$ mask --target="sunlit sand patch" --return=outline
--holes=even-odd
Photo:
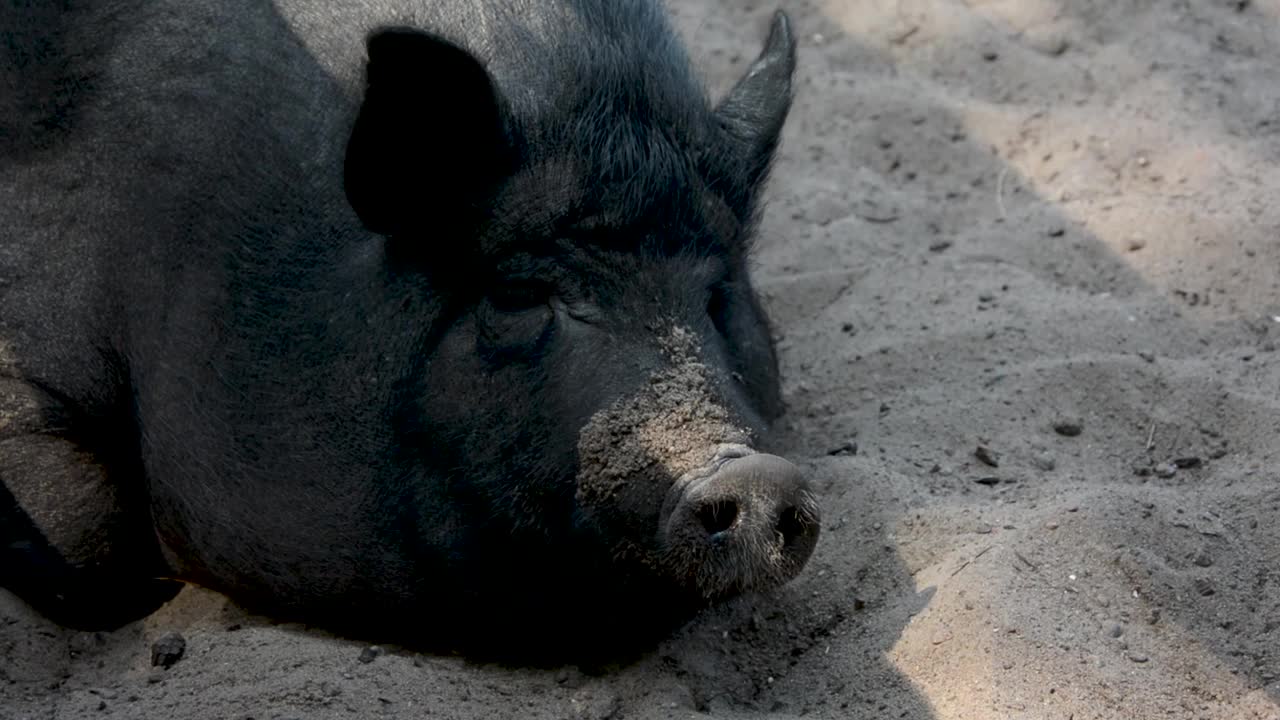
[[[1255,251],[1234,240],[1261,224],[1280,222],[1265,189],[1280,179],[1275,167],[1255,167],[1256,139],[1229,128],[1217,108],[1199,106],[1209,101],[1181,86],[1179,74],[1152,69],[1152,60],[1118,37],[1090,49],[1090,67],[1078,66],[1072,57],[1026,49],[1030,32],[1051,25],[1066,36],[1087,32],[1054,1],[963,3],[945,0],[885,0],[867,3],[827,0],[827,16],[852,38],[893,58],[896,72],[887,79],[937,112],[959,119],[970,145],[990,150],[993,158],[983,189],[989,196],[987,220],[1011,227],[1047,213],[1060,215],[1078,236],[1103,243],[1119,261],[1164,293],[1186,303],[1192,315],[1208,323],[1235,317],[1269,317],[1275,303],[1269,268],[1246,260]],[[1014,66],[985,72],[977,48],[1000,47],[1000,62]],[[973,55],[976,65],[962,70],[948,69],[938,76],[939,57]],[[1232,196],[1233,200],[1210,210],[1205,198]],[[1109,77],[1096,76],[1102,67]]]

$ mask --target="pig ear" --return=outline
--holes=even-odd
[[[737,144],[748,167],[749,180],[753,185],[762,180],[770,164],[792,101],[792,77],[795,65],[796,48],[789,19],[783,11],[777,11],[774,16],[768,38],[761,54],[716,109],[716,115]]]
[[[513,155],[505,106],[484,66],[473,55],[453,43],[415,29],[395,28],[378,31],[369,37],[365,96],[349,140],[345,159],[344,182],[348,200],[366,227],[381,234],[393,234],[464,219],[458,215],[476,211],[512,171]]]

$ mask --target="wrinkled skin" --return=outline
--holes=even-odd
[[[785,17],[777,17],[762,57],[723,102],[710,105],[659,9],[639,0],[486,3],[470,2],[269,3],[121,0],[0,13],[0,182],[0,550],[0,580],[61,623],[106,628],[146,614],[176,590],[169,577],[204,584],[258,608],[392,640],[487,648],[544,642],[572,648],[623,616],[637,639],[652,637],[708,601],[784,582],[799,571],[817,538],[817,504],[793,466],[752,448],[781,407],[770,333],[748,278],[748,253],[760,193],[789,104],[794,48]]]

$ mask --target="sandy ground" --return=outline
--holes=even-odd
[[[760,277],[778,328],[790,408],[788,444],[821,489],[827,523],[816,555],[799,580],[771,596],[743,599],[703,615],[632,666],[609,668],[510,669],[394,650],[378,655],[359,644],[245,615],[216,596],[189,589],[154,616],[113,634],[79,634],[58,630],[0,592],[0,718],[606,718],[773,717],[959,719],[1280,719],[1280,494],[1274,454],[1280,422],[1280,242],[1280,11],[1277,0],[799,0],[785,3],[803,39],[798,100],[777,172],[759,255]],[[757,51],[773,2],[680,0],[672,4],[714,89],[722,91]],[[170,630],[186,636],[186,656],[169,670],[151,668],[150,642]]]

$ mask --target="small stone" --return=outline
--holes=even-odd
[[[358,658],[359,662],[367,664],[372,662],[386,652],[381,646],[375,645],[371,645],[362,650]]]
[[[1156,358],[1153,352],[1147,351],[1138,351],[1138,356],[1145,361],[1149,363],[1154,363]]]
[[[827,456],[855,456],[858,452],[858,446],[855,440],[850,440],[833,449],[827,451]]]
[[[1194,583],[1194,587],[1198,594],[1204,597],[1208,597],[1214,595],[1216,590],[1212,582],[1207,578],[1199,578]]]
[[[1053,430],[1059,434],[1066,437],[1076,437],[1083,433],[1083,424],[1082,420],[1076,417],[1062,417],[1055,420],[1052,425]]]
[[[976,483],[987,486],[994,486],[1000,484],[1000,478],[992,476],[985,476],[975,479]]]
[[[1130,652],[1127,656],[1132,662],[1141,664],[1149,662],[1149,657],[1145,654],[1134,652]]]
[[[854,328],[853,323],[849,322],[844,322],[841,327],[842,332],[849,334],[853,334]]]
[[[1138,237],[1134,237],[1129,240],[1127,244],[1127,250],[1130,252],[1136,252],[1142,250],[1146,245],[1145,239]]]
[[[930,244],[928,248],[930,252],[939,253],[948,249],[954,244],[948,240],[939,240]]]
[[[1162,478],[1171,478],[1177,473],[1177,466],[1172,463],[1160,463],[1154,467],[1153,471],[1156,476]]]
[[[1214,564],[1213,558],[1209,555],[1207,550],[1203,549],[1194,557],[1193,562],[1196,566],[1208,568]]]
[[[152,644],[151,651],[151,664],[156,667],[169,668],[181,660],[184,655],[186,647],[186,640],[180,633],[170,632],[163,635]]]
[[[1070,40],[1063,31],[1050,25],[1044,25],[1028,29],[1024,35],[1024,41],[1028,47],[1047,56],[1056,57],[1065,53],[1070,47]]]
[[[1199,467],[1202,465],[1202,461],[1201,457],[1191,456],[1173,459],[1173,464],[1180,469],[1191,469]]]
[[[988,447],[984,445],[978,445],[974,452],[974,457],[984,464],[994,468],[999,467],[999,454]]]
[[[1107,633],[1109,637],[1114,638],[1120,638],[1123,634],[1123,627],[1118,623],[1113,623],[1109,628]]]
[[[1054,470],[1056,466],[1056,461],[1053,455],[1046,453],[1038,453],[1032,457],[1032,463],[1035,468],[1044,472],[1049,472]]]
[[[991,50],[987,50],[982,53],[982,59],[988,62],[993,62],[999,59],[999,55],[997,51]]]

